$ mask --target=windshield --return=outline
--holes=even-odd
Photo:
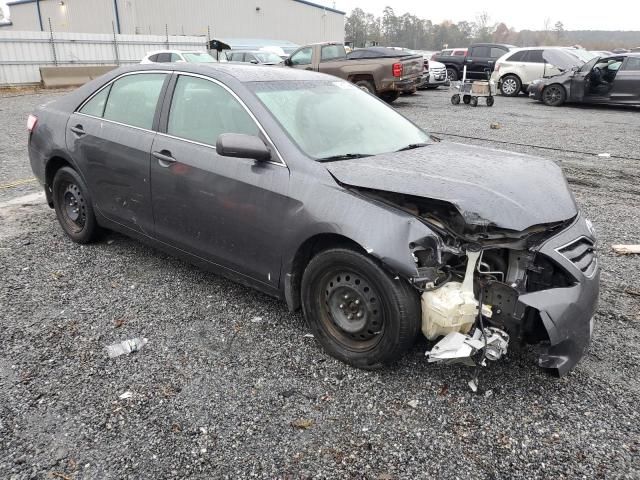
[[[209,54],[204,52],[191,52],[189,53],[182,53],[187,62],[200,63],[209,63],[216,62],[216,59]]]
[[[257,52],[253,55],[262,63],[278,63],[282,62],[282,58],[274,53],[268,52]]]
[[[598,56],[598,55],[592,52],[580,49],[571,49],[573,50],[568,50],[568,52],[574,55],[578,58],[584,62],[587,62]]]
[[[428,135],[404,117],[373,96],[346,81],[293,81],[255,82],[248,84],[260,100],[304,153],[316,159],[326,159],[331,157],[376,155],[399,150],[409,146],[430,143]]]

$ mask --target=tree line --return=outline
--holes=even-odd
[[[479,14],[474,21],[463,21],[455,23],[448,21],[437,24],[408,13],[397,16],[392,7],[386,7],[379,18],[359,8],[355,8],[346,19],[346,41],[351,43],[355,48],[373,45],[395,46],[421,50],[439,50],[449,47],[465,47],[474,42],[491,42],[512,44],[518,46],[563,45],[572,45],[576,37],[566,30],[562,21],[545,20],[542,30],[537,31],[527,30],[517,31],[502,22],[493,23],[487,13]],[[593,39],[588,35],[581,35],[582,44],[585,48],[596,49],[604,49],[622,46],[615,35],[602,36],[596,34],[601,32],[594,31]],[[637,34],[631,38],[637,37],[640,43],[640,32],[630,32]],[[614,33],[630,33],[628,32],[610,32]],[[629,42],[628,36],[623,39]]]

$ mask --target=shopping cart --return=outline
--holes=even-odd
[[[452,87],[458,91],[451,98],[451,103],[454,105],[458,105],[461,101],[465,104],[475,107],[478,105],[479,98],[486,98],[486,106],[490,107],[494,105],[494,97],[497,93],[496,83],[489,80],[471,81],[466,79],[466,65],[465,68],[462,81],[458,82],[452,82]]]

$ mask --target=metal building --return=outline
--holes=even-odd
[[[11,24],[0,26],[1,30],[48,31],[50,22],[53,32],[104,33],[176,35],[209,35],[220,38],[235,38],[242,37],[287,40],[300,44],[324,41],[344,41],[345,12],[304,0],[14,0],[8,2]]]

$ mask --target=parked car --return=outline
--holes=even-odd
[[[576,62],[572,63],[554,51],[545,52],[545,58],[551,63],[559,64],[565,61],[563,73],[548,78],[544,78],[534,81],[529,88],[529,96],[550,106],[560,106],[567,102],[578,103],[611,104],[640,105],[640,53],[634,53],[614,55],[607,57],[596,57],[586,63]]]
[[[540,366],[563,375],[579,361],[590,339],[600,283],[593,228],[578,209],[560,168],[553,161],[492,149],[437,141],[393,109],[346,81],[319,73],[265,66],[178,63],[120,67],[74,91],[37,108],[28,119],[30,164],[67,237],[82,244],[98,240],[101,228],[115,230],[286,301],[292,311],[301,307],[313,336],[331,355],[356,367],[371,369],[393,362],[411,347],[418,333],[459,346],[464,357],[487,348],[485,358],[498,359],[510,341],[541,343]],[[433,347],[428,360],[437,361],[439,348]]]
[[[262,51],[239,51],[229,50],[225,52],[228,61],[257,64],[270,65],[277,65],[283,63],[284,60],[279,56],[274,53]]]
[[[456,81],[462,79],[464,67],[467,67],[467,79],[479,79],[486,80],[493,70],[496,60],[508,52],[516,47],[511,45],[491,43],[477,43],[470,46],[464,56],[460,55],[451,55],[448,50],[443,50],[440,55],[437,55],[432,59],[446,65],[448,78],[452,81]]]
[[[160,50],[156,51],[150,52],[144,57],[140,63],[144,64],[155,63],[170,63],[174,62],[197,63],[214,63],[218,61],[208,53],[203,51],[191,51],[169,50]]]
[[[420,89],[437,89],[437,88],[448,84],[447,69],[445,65],[439,62],[432,60],[424,59],[424,71],[423,80],[418,87]]]
[[[506,96],[518,96],[521,92],[526,93],[530,83],[542,77],[555,75],[562,72],[562,67],[554,65],[544,60],[543,51],[553,49],[562,50],[568,54],[576,57],[583,62],[591,59],[594,55],[590,52],[569,47],[527,47],[514,49],[496,61],[495,68],[491,78],[498,86],[502,94]]]
[[[376,47],[364,49],[356,49],[347,56],[344,46],[339,43],[328,42],[304,46],[297,50],[285,61],[285,65],[295,68],[326,73],[349,81],[355,84],[360,88],[379,97],[389,103],[395,101],[401,92],[415,90],[422,74],[423,66],[421,56],[407,55],[402,52],[383,47]]]

